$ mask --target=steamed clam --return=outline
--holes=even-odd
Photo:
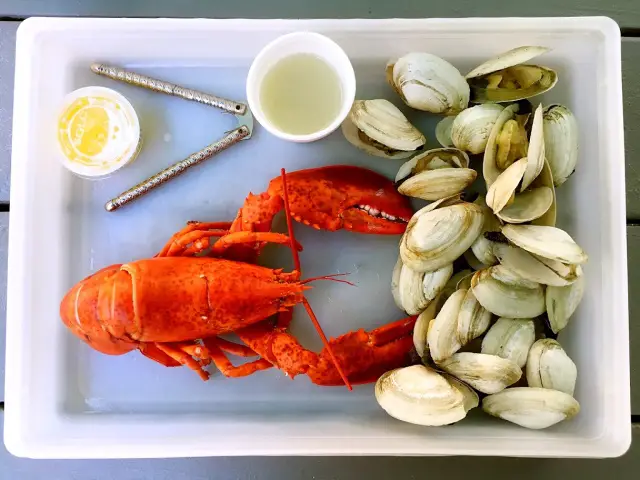
[[[495,394],[485,397],[482,401],[482,409],[487,413],[530,429],[543,429],[562,421],[573,417],[580,411],[580,405],[571,395],[555,390],[531,387],[517,387],[507,389]]]
[[[497,258],[494,252],[495,241],[490,239],[495,232],[500,232],[501,228],[501,224],[498,218],[493,214],[492,210],[488,207],[484,196],[480,196],[473,202],[481,206],[485,218],[482,230],[482,232],[471,246],[471,250],[478,261],[487,266],[491,266],[497,263]]]
[[[342,124],[341,128],[346,139],[355,146],[372,155],[385,158],[407,158],[425,145],[426,139],[422,133],[410,123],[403,113],[392,103],[384,99],[375,99],[371,100],[355,100],[348,116]]]
[[[397,173],[396,180],[399,192],[405,195],[430,201],[437,200],[460,193],[476,179],[477,174],[475,170],[469,168],[469,159],[466,153],[454,148],[440,148],[427,151],[416,156],[402,165]]]
[[[400,273],[397,279],[397,293],[399,306],[410,315],[419,314],[437,297],[444,287],[453,273],[453,264],[448,264],[436,270],[428,272],[417,272],[402,264],[400,268]]]
[[[427,334],[427,342],[431,358],[437,363],[448,358],[462,347],[458,339],[457,332],[457,322],[460,309],[466,294],[466,290],[461,289],[453,293],[445,302],[429,328]]]
[[[489,330],[485,336],[482,343],[481,353],[495,355],[512,361],[522,368],[527,362],[527,356],[531,347],[535,340],[535,328],[533,320],[529,319],[514,319],[501,317]]]
[[[585,283],[584,276],[579,276],[572,284],[565,286],[548,287],[546,293],[546,305],[549,324],[553,332],[557,333],[561,330],[566,327],[569,319],[573,314],[581,301],[584,294]]]
[[[400,253],[403,263],[415,271],[423,272],[436,270],[452,262],[464,253],[476,239],[482,229],[484,218],[481,207],[472,203],[462,202],[438,208],[434,202],[415,213],[409,222],[400,242]]]
[[[471,287],[474,294],[480,304],[489,311],[501,317],[514,318],[534,318],[544,313],[546,308],[545,304],[544,289],[540,284],[523,278],[515,274],[501,265],[497,265],[478,272],[473,275]]]
[[[435,135],[436,139],[441,146],[445,148],[453,147],[455,146],[452,140],[451,135],[453,123],[456,117],[452,116],[446,116],[436,125],[435,130]]]
[[[440,297],[438,297],[428,305],[426,309],[422,311],[416,320],[413,332],[413,341],[416,352],[422,360],[426,359],[428,352],[427,335],[430,327],[438,311],[440,304]]]
[[[538,257],[518,247],[512,245],[501,243],[494,246],[493,250],[502,265],[511,271],[523,278],[528,279],[541,284],[559,287],[570,285],[582,274],[582,268],[578,265],[567,265],[560,262],[550,260]],[[549,289],[547,288],[546,294],[549,295]]]
[[[411,52],[387,64],[386,73],[388,82],[407,105],[415,109],[438,114],[451,115],[461,111],[467,107],[469,100],[469,85],[458,69],[445,60],[435,55],[422,52]]]
[[[405,422],[428,426],[440,426],[454,423],[464,418],[468,410],[478,405],[477,398],[473,399],[473,392],[463,391],[464,387],[456,382],[449,382],[443,375],[428,367],[421,365],[414,365],[408,367],[392,370],[382,375],[375,384],[375,397],[381,407],[391,416]]]
[[[575,386],[577,378],[577,367],[557,341],[552,339],[540,339],[533,344],[528,354],[526,369],[526,376],[527,382],[530,387],[537,387],[551,389],[561,391],[570,395],[574,394]]]
[[[580,264],[584,263],[588,260],[588,256],[580,246],[576,244],[569,234],[558,228],[546,226],[532,225],[513,225],[507,224],[502,229],[503,235],[510,241],[521,248],[529,252],[548,259],[568,264]]]
[[[457,318],[456,333],[458,342],[463,346],[485,333],[491,323],[492,314],[481,305],[477,300],[472,290],[469,288],[466,292],[461,304]]]
[[[450,137],[453,144],[458,148],[469,152],[473,154],[478,154],[484,152],[492,128],[498,118],[504,107],[496,104],[481,104],[466,109],[460,113],[453,119],[450,132]]]
[[[491,129],[484,152],[483,163],[483,176],[488,189],[495,182],[501,173],[505,170],[513,163],[526,155],[528,148],[528,143],[524,126],[515,119],[520,108],[518,104],[513,104],[503,108]]]
[[[510,102],[530,98],[550,90],[557,82],[557,73],[551,69],[536,65],[524,64],[535,57],[547,52],[549,48],[533,46],[522,46],[508,51],[488,60],[468,73],[466,77],[471,88],[471,103],[495,103]]]
[[[485,167],[490,175],[486,178],[493,178],[492,182],[487,181],[488,188],[486,200],[487,204],[500,219],[509,223],[525,223],[544,217],[555,203],[555,195],[552,176],[545,173],[541,175],[545,166],[545,148],[542,124],[542,108],[540,104],[535,112],[532,125],[531,136],[527,150],[527,156],[520,159],[510,164],[499,173],[504,164],[500,164],[499,157],[488,150],[489,154],[485,153]],[[555,223],[555,214],[549,213],[542,223]],[[498,173],[494,178],[490,176]]]
[[[575,169],[577,163],[578,153],[578,128],[577,121],[574,115],[566,106],[555,104],[547,106],[544,110],[543,123],[545,144],[547,148],[546,157],[552,173],[555,186],[557,187],[563,184]]]
[[[459,352],[454,354],[439,364],[440,368],[479,391],[483,393],[490,394],[499,392],[518,381],[522,375],[522,371],[519,366],[510,360],[502,358],[498,356],[479,353],[463,352]]]

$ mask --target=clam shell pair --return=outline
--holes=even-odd
[[[455,197],[436,201],[417,211],[410,220],[400,242],[400,254],[403,263],[413,270],[419,272],[435,271],[451,263],[463,254],[474,242],[480,233],[484,223],[484,215],[481,207],[475,204],[461,201]]]
[[[475,181],[477,174],[475,170],[469,168],[469,156],[464,152],[454,148],[442,148],[430,150],[415,156],[401,166],[396,176],[396,183],[399,192],[404,195],[429,201],[439,200],[460,193]]]
[[[556,219],[556,200],[553,179],[545,155],[545,147],[543,127],[543,114],[541,104],[535,111],[526,157],[521,158],[508,165],[503,171],[497,162],[503,126],[514,117],[519,106],[515,104],[504,109],[499,118],[494,125],[484,154],[483,173],[487,187],[486,203],[501,220],[508,223],[522,223],[533,222],[537,224],[554,226]]]
[[[406,117],[395,105],[384,99],[374,99],[370,100],[354,100],[351,110],[341,126],[343,134],[350,143],[360,149],[372,155],[384,158],[396,159],[409,157],[425,145],[426,139],[422,133],[408,121]]]
[[[422,365],[415,365],[393,370],[382,375],[375,384],[375,397],[379,404],[388,414],[397,419],[410,423],[427,426],[439,426],[452,424],[461,420],[466,417],[468,411],[479,405],[479,397],[470,387],[453,377]]]
[[[458,69],[444,59],[432,54],[421,52],[411,52],[387,64],[386,71],[387,81],[407,105],[415,109],[437,114],[452,115],[465,109],[469,103],[470,88],[467,82]]]
[[[493,103],[512,102],[533,97],[549,90],[556,85],[558,78],[556,72],[549,68],[525,63],[532,59],[549,51],[547,47],[533,46],[522,46],[503,53],[485,62],[468,73],[465,77],[470,85],[471,97],[471,103]]]
[[[397,306],[410,315],[415,315],[424,311],[437,297],[444,288],[453,273],[453,264],[449,264],[430,272],[417,272],[405,265],[399,257],[393,272],[392,279],[392,293]]]

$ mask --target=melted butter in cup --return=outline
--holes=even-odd
[[[103,87],[92,86],[78,89],[65,96],[57,121],[57,142],[62,163],[68,169],[79,176],[91,178],[103,177],[116,171],[136,158],[141,148],[141,141],[139,119],[133,107],[125,97],[114,90]]]

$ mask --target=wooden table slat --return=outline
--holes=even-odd
[[[640,297],[637,293],[640,289],[640,271],[638,267],[640,266],[640,226],[627,226],[628,258],[628,279],[629,301],[630,337],[630,349],[631,401],[632,413],[640,416],[640,321]]]
[[[624,116],[625,131],[626,187],[627,219],[640,220],[640,80],[640,38],[633,38],[622,41],[622,66],[623,88]]]
[[[15,48],[15,36],[19,22],[0,22],[0,202],[9,200],[10,182],[11,140],[14,78]]]
[[[565,1],[543,0],[535,2],[515,2],[507,0],[496,0],[492,2],[479,2],[475,0],[458,0],[453,2],[402,0],[389,1],[371,0],[335,0],[313,1],[279,0],[246,0],[239,2],[224,0],[156,0],[152,2],[141,0],[4,0],[0,5],[0,15],[22,17],[52,15],[57,16],[178,17],[245,18],[351,18],[490,17],[571,16],[609,16],[617,21],[623,27],[640,27],[640,4],[635,0],[617,0],[613,2],[603,2],[599,0],[569,0]]]
[[[0,400],[4,400],[5,361],[5,323],[6,305],[7,283],[7,243],[8,237],[9,213],[0,213]]]

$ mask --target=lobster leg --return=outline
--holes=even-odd
[[[286,245],[290,245],[291,241],[289,236],[283,234],[270,232],[237,232],[235,233],[231,233],[220,238],[212,247],[212,253],[219,255],[224,254],[226,250],[235,245],[242,244],[254,244],[258,242],[267,242]],[[296,249],[301,251],[302,247],[296,241]]]
[[[155,346],[161,351],[174,360],[192,369],[205,381],[209,379],[209,374],[203,367],[202,363],[195,360],[192,356],[194,353],[194,349],[187,348],[183,345],[177,344],[155,343]],[[207,351],[207,359],[210,356]]]
[[[155,343],[140,343],[138,347],[139,351],[145,356],[167,367],[175,367],[182,366],[182,364],[171,357],[158,348]]]
[[[272,363],[265,359],[261,358],[254,361],[237,366],[235,366],[231,363],[217,343],[221,339],[215,338],[205,339],[205,343],[210,354],[212,360],[218,369],[224,376],[231,377],[239,377],[251,375],[257,371],[264,370],[273,367]]]
[[[231,224],[230,222],[196,222],[194,221],[187,224],[184,228],[173,235],[158,254],[155,257],[176,256],[184,253],[187,249],[189,244],[206,237],[220,237],[227,234]],[[207,244],[198,249],[198,251],[204,250],[208,245],[208,241]],[[198,253],[195,250],[193,253]]]
[[[257,353],[247,346],[235,343],[219,337],[215,337],[215,345],[221,350],[230,354],[242,357],[253,357],[257,356]],[[211,349],[209,349],[209,353],[211,354]]]

